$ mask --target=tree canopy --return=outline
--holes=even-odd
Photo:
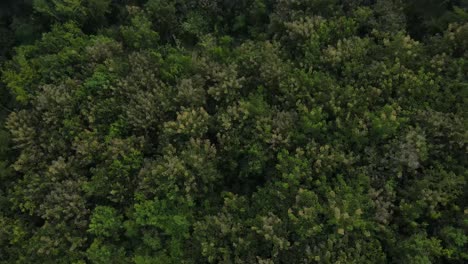
[[[175,263],[416,263],[468,263],[467,112],[468,2],[464,0],[347,0],[25,0],[0,3],[0,263]]]

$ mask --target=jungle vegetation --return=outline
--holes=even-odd
[[[468,87],[468,0],[3,0],[0,5],[0,263],[106,264],[253,263],[265,264],[288,263],[394,264],[468,263],[467,111]]]

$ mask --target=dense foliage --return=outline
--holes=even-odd
[[[0,6],[0,62],[2,66],[0,112],[0,263],[416,263],[468,263],[467,117],[468,1],[409,0],[236,0],[27,0],[6,2]]]

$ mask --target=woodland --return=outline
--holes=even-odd
[[[468,0],[1,0],[0,5],[0,264],[90,264],[176,264],[183,263],[266,264],[295,263],[340,264],[468,264],[468,121]]]

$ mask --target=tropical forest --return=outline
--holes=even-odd
[[[365,264],[465,264],[468,258],[468,0],[0,0],[0,264]]]

